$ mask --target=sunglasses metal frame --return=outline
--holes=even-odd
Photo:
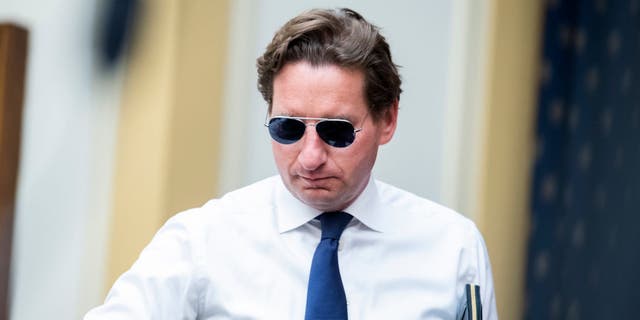
[[[355,134],[362,131],[363,127],[356,128],[351,121],[345,119],[333,118],[324,118],[306,117],[284,116],[278,116],[268,117],[263,125],[268,128],[270,127],[270,122],[274,119],[286,119],[295,120],[305,125],[305,127],[311,126],[316,127],[320,123],[328,121],[340,122],[344,122],[349,124],[353,127],[354,139],[355,142]],[[321,137],[324,142],[330,145],[330,144]],[[316,121],[312,123],[304,122],[307,121]],[[299,141],[304,135],[304,131],[303,134],[297,141]],[[346,147],[352,144],[352,142],[345,146]],[[336,148],[342,148],[341,146]],[[335,145],[331,147],[336,147]]]

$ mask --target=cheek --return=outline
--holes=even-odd
[[[272,151],[274,159],[275,162],[277,167],[280,169],[283,156],[283,150],[274,142],[272,142]]]
[[[285,145],[272,141],[272,150],[275,162],[279,170],[282,170],[288,168],[292,162],[296,159],[297,154],[294,147],[290,145]]]
[[[377,151],[377,144],[368,143],[359,148],[355,148],[343,154],[340,154],[341,161],[339,162],[343,164],[342,168],[345,173],[355,176],[360,176],[369,172],[375,163]]]

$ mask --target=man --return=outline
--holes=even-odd
[[[292,19],[279,30],[258,62],[259,89],[268,104],[266,125],[273,140],[272,147],[279,174],[211,201],[202,207],[177,214],[163,226],[132,267],[117,280],[103,305],[88,313],[84,319],[453,319],[497,319],[490,266],[482,237],[472,222],[451,210],[371,178],[379,146],[390,141],[396,129],[401,82],[387,43],[374,26],[350,9],[335,10],[311,10]]]

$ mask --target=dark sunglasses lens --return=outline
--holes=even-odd
[[[353,143],[355,136],[354,128],[352,124],[348,122],[344,121],[337,121],[328,120],[317,123],[316,128],[317,132],[321,139],[331,146],[340,148],[348,146]]]
[[[269,132],[272,138],[276,141],[283,144],[291,144],[299,140],[304,134],[306,128],[305,124],[300,121],[294,119],[282,118],[274,118],[269,121]]]

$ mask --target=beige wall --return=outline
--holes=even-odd
[[[488,55],[486,105],[484,140],[478,198],[480,211],[477,217],[477,222],[485,238],[492,262],[500,319],[521,319],[524,308],[525,269],[529,222],[530,175],[535,142],[534,131],[535,107],[537,88],[538,60],[540,49],[542,1],[531,1],[495,0],[491,2],[489,54]]]
[[[144,2],[135,40],[127,70],[119,124],[114,187],[114,205],[111,232],[109,265],[106,285],[108,289],[115,279],[132,264],[141,250],[167,218],[181,210],[202,204],[216,193],[215,187],[218,176],[219,122],[222,100],[223,76],[226,56],[228,19],[228,1],[191,0],[187,1],[159,0]]]

